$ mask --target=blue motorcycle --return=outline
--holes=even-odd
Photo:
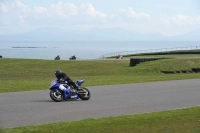
[[[53,101],[58,102],[60,102],[64,100],[73,99],[79,99],[79,98],[83,100],[89,100],[91,96],[91,95],[90,91],[86,88],[81,86],[81,84],[85,81],[83,80],[77,80],[76,83],[78,85],[78,89],[76,90],[74,90],[73,86],[68,85],[66,82],[57,82],[57,80],[55,79],[52,80],[49,90],[50,88],[50,97]],[[63,91],[59,89],[59,87],[61,84],[65,86],[66,88],[67,89]]]

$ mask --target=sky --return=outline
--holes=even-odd
[[[119,28],[136,31],[140,33],[149,33],[153,32],[160,33],[165,36],[170,36],[181,35],[192,31],[200,28],[200,0],[0,0],[0,35],[5,34],[14,34],[27,32],[35,30],[41,28],[50,27],[63,29],[68,30],[75,30],[86,31],[95,28],[103,29],[108,28]]]

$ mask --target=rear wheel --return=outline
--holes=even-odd
[[[50,92],[50,96],[53,101],[58,102],[64,101],[63,100],[63,95],[61,90],[57,90],[59,91],[57,93],[56,90],[51,90]]]
[[[80,99],[85,100],[89,100],[91,96],[91,95],[90,91],[86,88],[81,88],[80,90],[79,88],[78,95],[80,98]]]

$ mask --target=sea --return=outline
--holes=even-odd
[[[81,42],[81,41],[77,42],[75,41],[71,42],[63,41],[0,41],[0,56],[2,56],[2,58],[18,58],[31,59],[35,59],[54,60],[54,58],[58,55],[59,55],[61,60],[69,60],[70,57],[74,55],[80,60],[96,59],[100,59],[104,57],[132,54],[155,52],[167,51],[178,50],[185,50],[200,49],[200,42],[196,41],[85,41]]]

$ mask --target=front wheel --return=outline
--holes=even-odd
[[[90,91],[86,88],[81,88],[78,92],[78,97],[79,95],[80,99],[85,100],[89,100],[91,96],[91,95]]]
[[[50,92],[50,96],[53,101],[58,102],[59,102],[63,101],[63,95],[61,91],[62,90],[58,90],[58,92],[55,91],[57,90],[51,90]]]

